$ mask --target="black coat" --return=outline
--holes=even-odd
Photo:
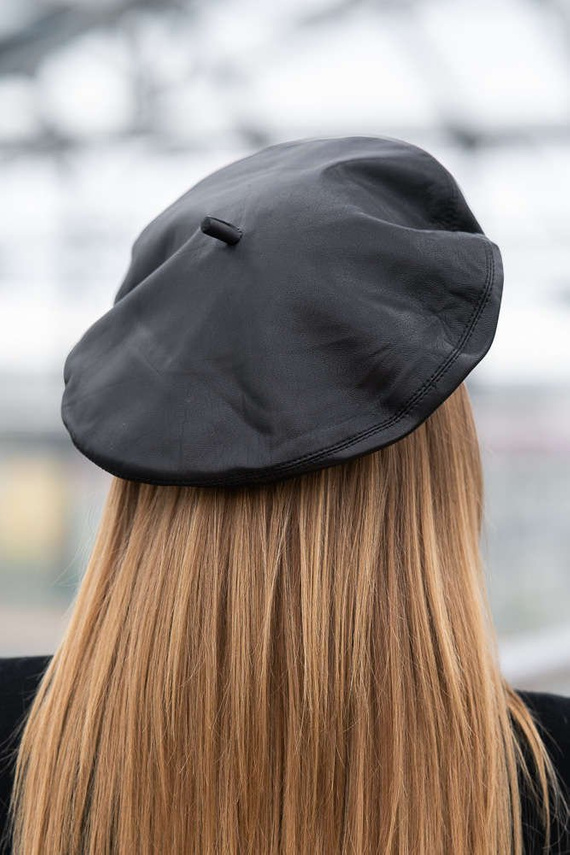
[[[9,843],[5,843],[6,831],[6,814],[12,785],[14,749],[18,746],[12,732],[31,702],[38,682],[49,661],[50,656],[33,656],[29,657],[0,658],[0,840],[0,853],[10,853]],[[570,698],[551,693],[516,690],[535,714],[541,734],[565,788],[565,795],[570,799]],[[537,836],[531,831],[535,822],[526,802],[523,800],[526,848],[525,855],[538,855],[541,851]],[[551,847],[550,852],[557,855],[570,855],[570,827],[564,830],[556,826],[553,840],[559,840],[556,846]]]

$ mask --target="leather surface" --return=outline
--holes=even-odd
[[[151,483],[230,486],[274,481],[343,462],[396,441],[415,429],[450,395],[488,351],[495,333],[504,281],[500,248],[483,233],[454,178],[434,157],[414,145],[388,137],[352,137],[295,140],[273,145],[218,170],[195,185],[149,224],[134,243],[130,266],[110,309],[85,332],[66,358],[61,416],[75,446],[98,466],[120,477]],[[233,247],[201,232],[200,224],[205,215],[221,218],[243,230],[241,240]]]

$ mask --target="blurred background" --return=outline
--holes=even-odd
[[[128,264],[132,241],[151,218],[206,174],[263,146],[304,136],[385,135],[407,140],[433,153],[455,176],[485,232],[502,248],[505,273],[503,308],[493,348],[468,379],[484,457],[487,505],[483,548],[504,671],[517,687],[570,692],[570,0],[284,0],[278,4],[262,0],[1,0],[0,21],[0,656],[53,652],[62,635],[76,587],[87,562],[110,477],[75,451],[60,419],[63,359],[80,336],[110,305]]]

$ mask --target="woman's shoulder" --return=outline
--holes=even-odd
[[[0,758],[4,757],[6,741],[27,710],[34,696],[41,678],[51,659],[51,655],[0,658]]]
[[[517,693],[531,713],[557,774],[563,795],[570,803],[570,697],[554,693],[515,689]],[[544,841],[543,831],[538,830],[534,808],[530,805],[526,784],[523,784],[522,797],[523,821],[530,852],[541,852]],[[556,815],[552,828],[552,846],[547,850],[556,853],[570,853],[570,827],[567,819],[563,812]],[[528,761],[528,752],[526,744],[523,748],[523,753]]]
[[[20,683],[22,679],[26,680],[31,677],[32,681],[43,674],[52,657],[51,654],[38,655],[0,657],[0,691],[7,685]]]
[[[26,710],[30,702],[33,698],[39,682],[51,658],[51,655],[0,658],[0,729],[6,724],[11,727],[15,718],[19,718]]]
[[[35,694],[41,678],[51,658],[51,655],[0,658],[0,851],[5,851],[3,847],[8,808],[12,786],[14,765],[18,746],[19,728]]]
[[[570,697],[554,693],[515,689],[531,712],[555,766],[570,793]]]
[[[565,754],[566,758],[570,763],[570,749],[570,697],[554,693],[515,689],[517,693],[522,699],[533,714],[542,736],[549,741],[553,750],[560,755]]]
[[[525,701],[526,705],[535,710],[540,714],[542,720],[556,726],[560,724],[570,726],[570,696],[563,695],[549,692],[542,692],[517,688],[515,690],[520,697]]]
[[[0,658],[0,738],[1,740],[5,727],[12,728],[14,724],[25,712],[34,696],[40,680],[51,659],[50,655]]]

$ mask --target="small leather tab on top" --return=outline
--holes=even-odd
[[[200,227],[203,233],[224,242],[229,245],[234,245],[238,243],[242,236],[242,231],[236,226],[221,219],[207,215],[202,221]]]

